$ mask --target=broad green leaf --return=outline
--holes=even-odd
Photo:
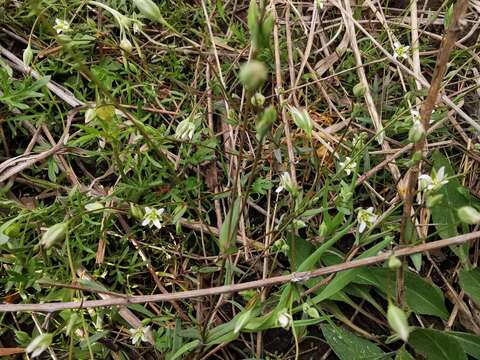
[[[363,339],[344,329],[333,324],[322,324],[321,327],[324,337],[326,341],[340,360],[362,360],[385,359],[385,353],[376,345],[367,340]]]
[[[460,284],[463,290],[478,304],[480,304],[480,270],[477,268],[472,270],[461,270],[459,273],[459,278]]]
[[[441,290],[435,285],[427,281],[415,273],[409,272],[405,272],[405,284],[406,300],[408,305],[414,312],[418,314],[438,316],[443,319],[447,319],[449,314],[445,306],[444,296]],[[395,274],[388,269],[382,268],[364,268],[359,271],[358,277],[355,279],[355,283],[371,285],[380,290],[383,294],[387,294],[389,289],[395,291]]]
[[[449,161],[441,152],[435,151],[432,155],[432,159],[436,170],[445,167],[445,172],[446,176],[450,177],[449,182],[436,192],[443,195],[442,199],[431,208],[432,219],[435,224],[440,237],[443,239],[458,235],[458,219],[456,213],[456,209],[469,204],[469,202],[461,190],[462,187],[457,177],[452,177],[456,175],[456,174]]]
[[[469,355],[476,359],[480,359],[480,336],[468,333],[458,332],[448,332],[449,335],[455,337],[460,344],[464,351]]]
[[[314,247],[311,243],[299,236],[292,234],[287,237],[287,242],[289,246],[289,250],[288,253],[292,271],[296,271],[295,269],[306,260],[313,251]]]
[[[423,356],[428,360],[466,360],[467,358],[465,352],[455,337],[451,336],[446,332],[430,329],[417,329],[412,332],[409,338],[409,345],[412,346],[417,353]]]
[[[395,360],[415,360],[412,355],[411,356],[403,346],[402,348],[398,350],[396,355]]]
[[[312,303],[318,303],[330,297],[342,289],[354,280],[357,276],[359,269],[351,269],[338,273],[335,277],[326,287],[322,289],[320,293],[312,299]],[[373,246],[364,252],[358,257],[355,259],[360,259],[375,255],[381,250],[391,243],[391,238],[387,238],[379,243]]]

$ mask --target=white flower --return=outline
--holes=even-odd
[[[147,226],[152,227],[152,225],[159,229],[163,226],[161,221],[165,210],[164,208],[156,209],[148,207],[145,207],[145,213],[144,218],[142,224],[142,226]]]
[[[278,324],[283,328],[287,328],[291,325],[292,319],[292,317],[285,309],[278,314],[277,319]]]
[[[298,191],[297,190],[295,183],[293,181],[289,172],[285,172],[281,175],[280,180],[280,184],[278,188],[276,189],[276,193],[281,193],[284,189],[288,191],[289,193],[294,194]]]
[[[128,330],[131,335],[132,339],[132,344],[135,345],[140,341],[147,342],[148,340],[147,336],[150,330],[150,326],[145,326],[147,327],[132,328]]]
[[[376,221],[378,217],[378,216],[373,213],[373,207],[370,207],[366,209],[366,210],[362,208],[359,209],[358,212],[357,218],[359,225],[358,229],[359,233],[363,233],[367,227],[371,227]]]
[[[394,51],[393,56],[395,59],[400,58],[406,59],[408,58],[408,54],[410,47],[410,46],[403,45],[396,41],[394,43]]]
[[[415,110],[411,110],[412,121],[413,119],[414,123],[416,121],[420,121],[420,116],[419,111]]]
[[[345,171],[348,176],[355,170],[357,165],[356,162],[352,161],[350,157],[346,157],[345,160],[345,161],[339,163],[340,168]]]
[[[435,190],[439,190],[441,187],[449,182],[446,178],[445,171],[445,167],[441,167],[438,171],[432,173],[432,176],[425,174],[419,176],[420,185],[420,189],[430,191]]]
[[[53,338],[52,334],[45,333],[39,335],[32,340],[28,345],[25,352],[30,353],[30,354],[32,358],[39,356],[42,353],[46,350],[51,343]]]
[[[175,136],[177,138],[180,140],[191,140],[193,137],[195,133],[196,127],[193,121],[192,122],[190,118],[187,118],[179,123],[176,129]]]
[[[68,22],[57,18],[55,21],[55,25],[56,24],[53,28],[56,30],[57,34],[68,32],[70,30],[70,26]]]

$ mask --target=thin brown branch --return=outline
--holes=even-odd
[[[455,5],[452,20],[442,40],[430,86],[426,99],[423,104],[420,111],[421,122],[425,130],[428,130],[432,112],[438,100],[451,52],[453,49],[460,30],[460,22],[468,4],[468,0],[459,0]],[[411,219],[413,208],[413,201],[419,174],[421,161],[418,161],[415,165],[410,168],[403,181],[405,185],[404,205],[400,231],[400,244],[407,245],[407,226]],[[397,301],[402,304],[404,301],[403,271],[399,270],[397,282]],[[423,155],[426,142],[426,138],[424,136],[420,141],[416,142],[413,147],[413,153]]]
[[[374,256],[316,269],[312,271],[299,272],[248,282],[231,285],[227,285],[197,290],[184,291],[175,293],[133,296],[125,298],[114,298],[98,300],[90,300],[66,302],[57,302],[38,304],[0,304],[0,312],[38,311],[39,312],[53,312],[65,309],[74,309],[115,306],[153,302],[163,302],[172,301],[238,292],[246,290],[265,287],[282,284],[290,282],[295,283],[303,282],[313,278],[370,265],[386,261],[393,253],[398,257],[408,256],[414,254],[427,252],[450,246],[462,244],[480,238],[480,231],[470,233],[461,235],[447,239],[396,249],[392,252],[383,252]]]

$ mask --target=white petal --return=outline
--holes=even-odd
[[[156,212],[158,216],[160,216],[164,213],[165,209],[163,208],[161,208],[156,211]]]
[[[142,222],[142,226],[147,226],[149,223],[150,222],[149,219],[144,219]]]
[[[360,222],[359,227],[359,233],[363,233],[363,232],[366,228],[366,223],[364,222]]]
[[[153,225],[159,229],[161,229],[162,225],[159,219],[155,219],[154,221],[153,219]]]
[[[153,210],[149,207],[145,207],[145,210],[146,214],[150,214],[152,211]]]
[[[372,207],[370,207],[366,209],[367,212],[372,213],[373,213],[374,208]]]
[[[275,191],[277,194],[283,191],[284,190],[283,186],[279,186]]]
[[[438,180],[442,180],[445,176],[445,167],[443,166],[439,169],[438,169],[436,177]]]

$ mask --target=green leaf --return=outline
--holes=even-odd
[[[232,206],[229,211],[222,226],[220,231],[219,242],[219,247],[222,254],[226,254],[232,251],[234,247],[235,240],[237,227],[238,222],[241,203],[241,199],[237,198]]]
[[[455,337],[448,335],[449,333],[431,329],[417,329],[412,332],[409,339],[409,343],[417,353],[422,355],[428,360],[466,360],[467,358],[465,352]]]
[[[333,324],[322,324],[321,328],[326,341],[340,360],[364,360],[381,359],[385,357],[385,353],[376,345],[362,338],[361,338],[346,330]]]
[[[316,296],[312,300],[313,303],[317,303],[327,299],[341,290],[355,279],[360,269],[351,269],[338,273],[332,281]],[[385,247],[390,244],[391,240],[390,238],[386,238],[386,239],[372,247],[364,252],[358,257],[355,259],[361,259],[367,257],[372,256],[376,254]]]
[[[415,360],[412,355],[411,355],[406,351],[404,347],[402,347],[402,348],[398,350],[396,355],[395,360]]]
[[[415,273],[409,272],[405,272],[405,282],[406,300],[408,305],[414,312],[418,314],[438,316],[443,319],[447,319],[449,314],[445,306],[444,296],[441,290],[435,285],[427,281]],[[364,268],[359,270],[359,274],[355,281],[360,284],[372,285],[378,289],[384,294],[387,294],[389,288],[395,290],[394,282],[395,277],[389,269],[381,268]]]
[[[449,161],[442,153],[437,150],[432,155],[432,159],[436,170],[445,167],[445,175],[450,178],[448,183],[435,193],[443,195],[442,199],[433,206],[431,208],[432,220],[436,225],[437,230],[441,238],[444,239],[458,235],[458,229],[457,229],[459,221],[456,214],[456,209],[470,204],[468,200],[461,191],[462,187],[457,177],[452,177],[456,175],[456,173]]]
[[[468,333],[458,332],[448,332],[449,335],[455,337],[460,344],[464,351],[469,355],[476,359],[480,359],[480,336]]]
[[[189,342],[180,347],[175,353],[170,356],[165,357],[168,360],[174,360],[182,358],[183,355],[188,353],[195,349],[200,344],[200,340],[196,340]]]
[[[461,270],[459,273],[459,278],[460,284],[463,290],[478,304],[480,304],[480,269],[477,268],[472,270],[466,271],[468,270]]]

